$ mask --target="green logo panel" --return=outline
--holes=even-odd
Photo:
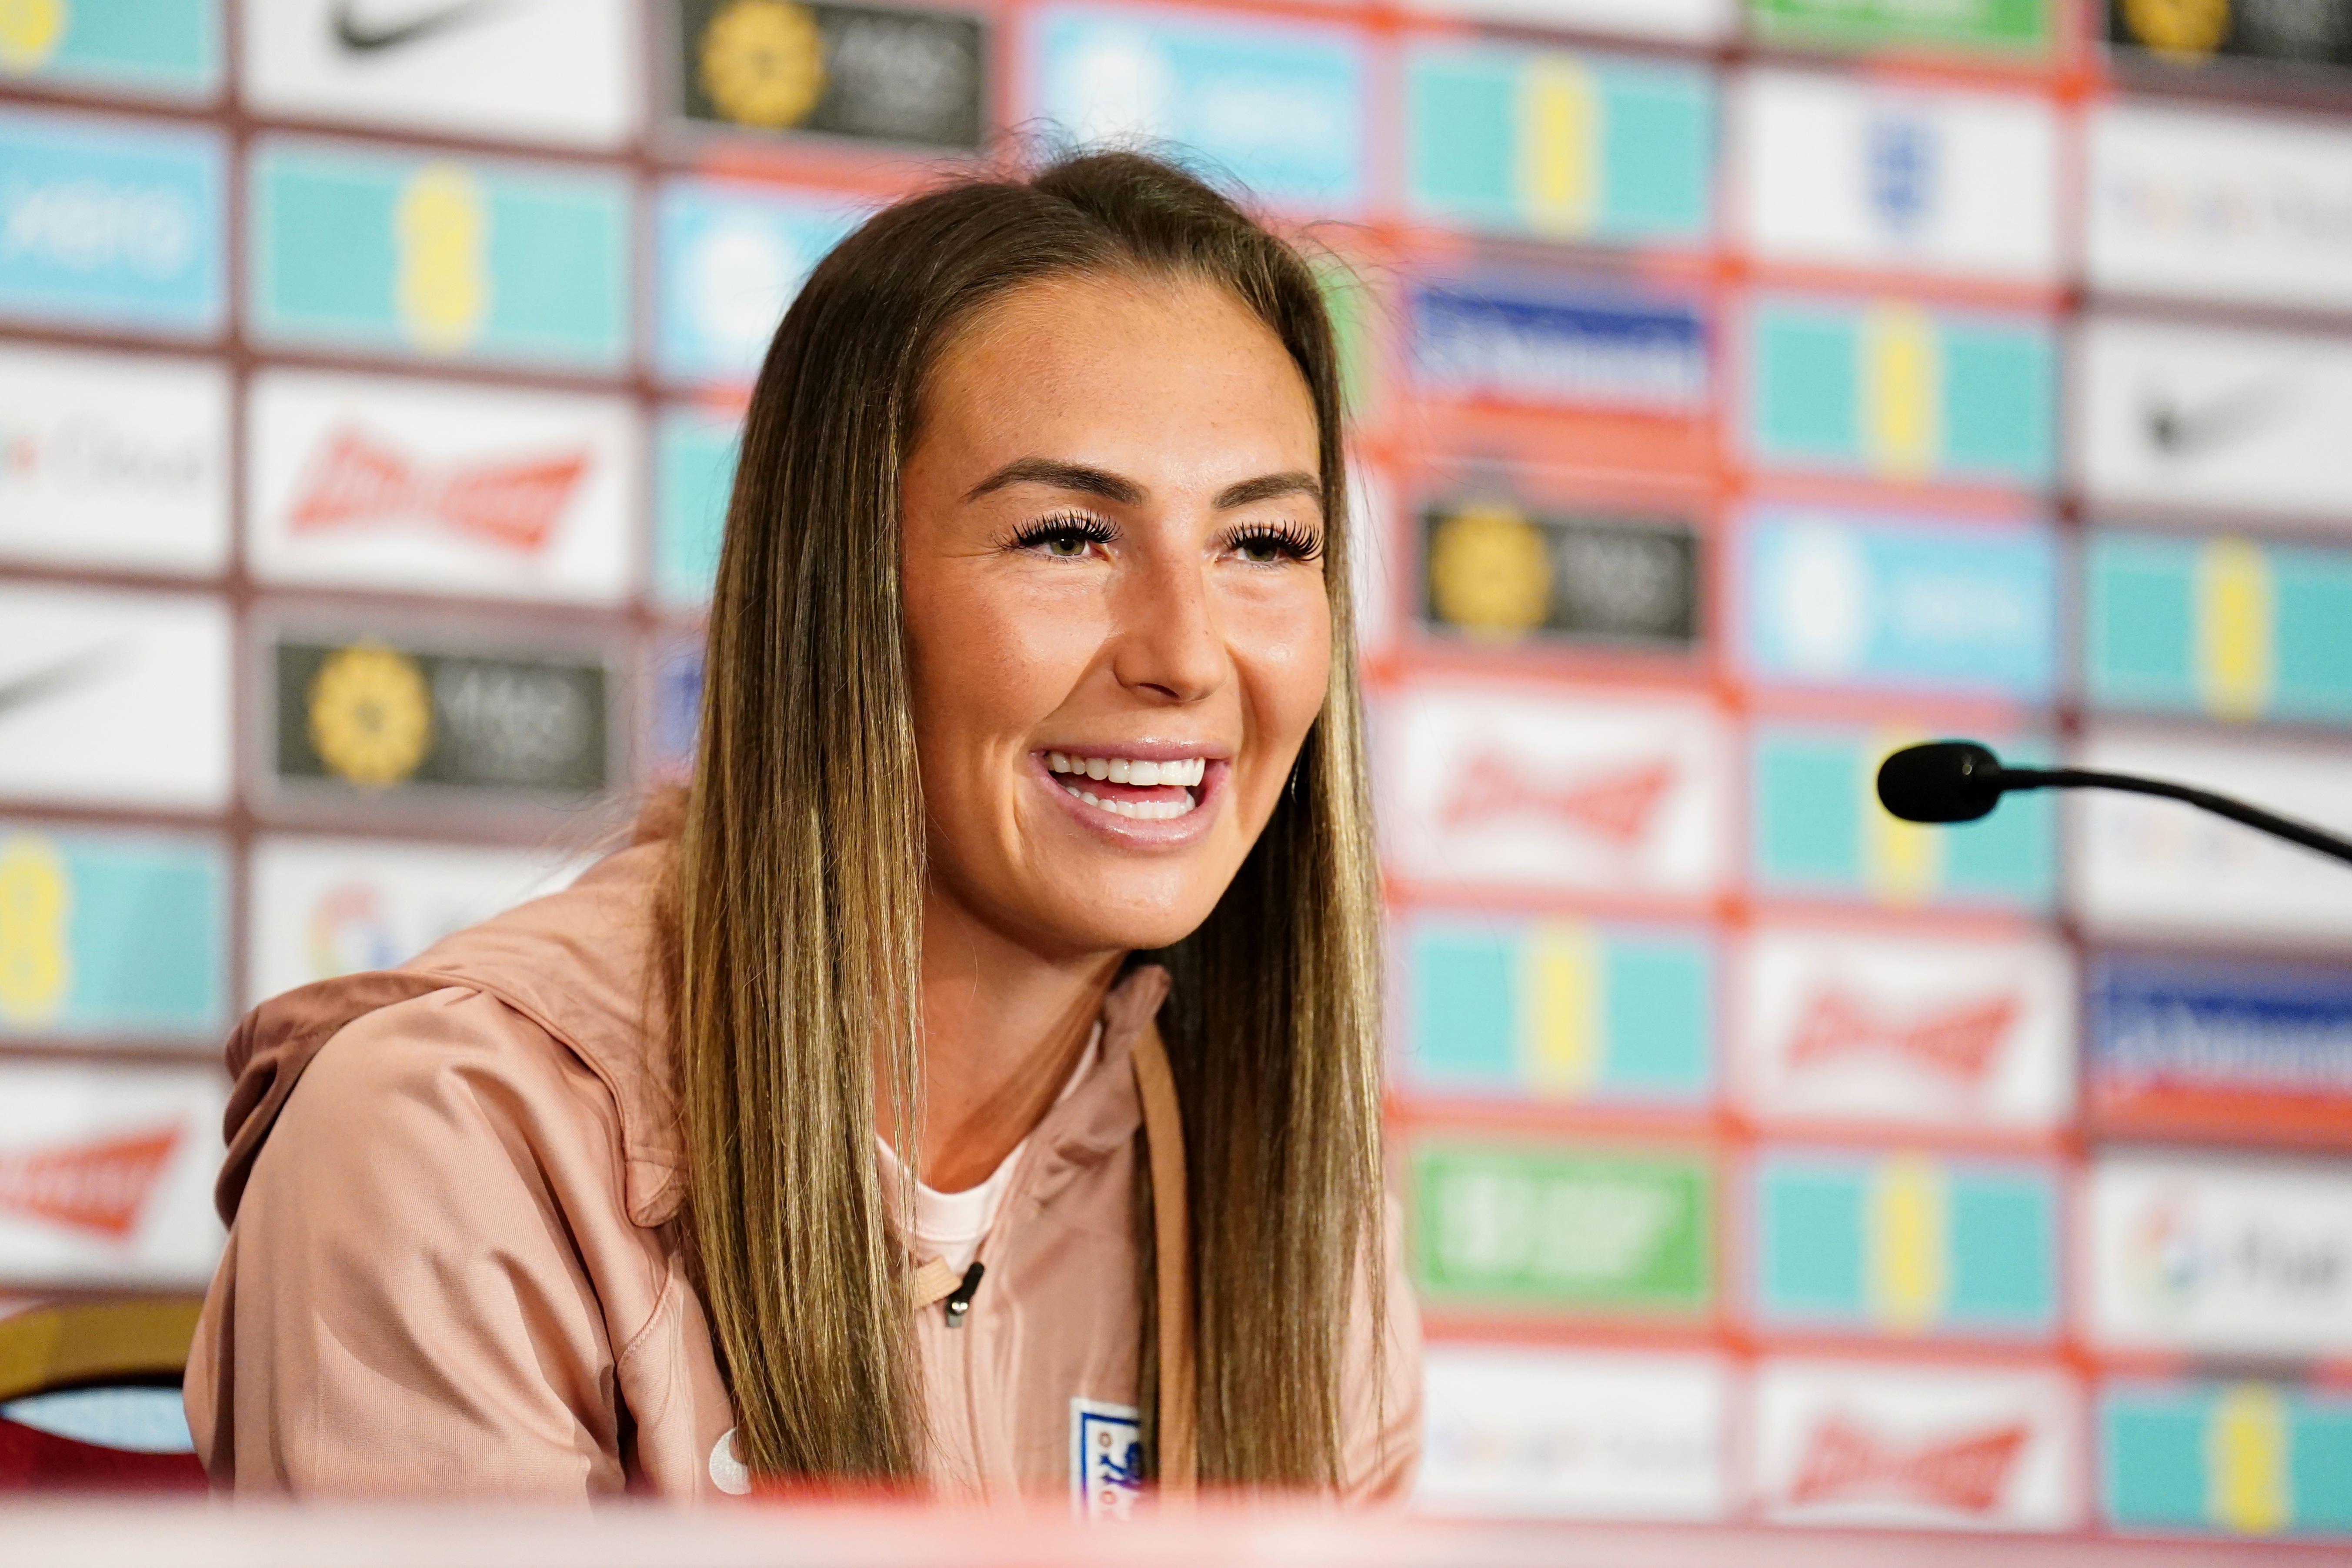
[[[1431,1304],[1574,1314],[1687,1317],[1703,1314],[1715,1300],[1715,1172],[1703,1151],[1474,1141],[1457,1136],[1422,1141],[1412,1153],[1412,1259],[1423,1296]]]
[[[1953,48],[1971,52],[2039,56],[2048,52],[2053,37],[2052,0],[1748,0],[1754,32],[1769,40],[1824,44],[1846,47]]]

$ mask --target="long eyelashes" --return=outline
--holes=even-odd
[[[1227,548],[1240,553],[1254,563],[1270,564],[1280,558],[1309,563],[1320,556],[1324,545],[1320,533],[1297,523],[1287,522],[1251,525],[1236,531],[1227,541]]]
[[[1087,512],[1071,511],[1051,514],[1024,525],[1008,542],[1009,547],[1018,549],[1049,548],[1056,545],[1108,543],[1118,536],[1116,529],[1105,521]]]

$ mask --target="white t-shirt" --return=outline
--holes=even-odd
[[[982,1183],[957,1193],[942,1193],[919,1182],[915,1184],[915,1233],[919,1256],[936,1256],[960,1275],[968,1269],[992,1226],[1029,1140],[1025,1136]],[[1087,1044],[1054,1103],[1066,1100],[1097,1062],[1103,1030],[1097,1021]],[[895,1183],[903,1173],[888,1142],[877,1137],[886,1181]]]

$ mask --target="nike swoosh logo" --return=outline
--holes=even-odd
[[[2141,401],[2142,426],[2150,445],[2161,455],[2175,458],[2191,457],[2234,440],[2269,422],[2288,391],[2282,377],[2274,375],[2192,405],[2172,393],[2144,392]]]
[[[354,6],[347,0],[335,7],[332,31],[337,43],[352,54],[371,54],[394,49],[477,19],[506,6],[509,0],[464,0],[436,11],[429,11],[403,23],[370,27],[354,14]]]
[[[88,648],[5,681],[0,681],[0,719],[5,719],[12,711],[93,682],[120,662],[125,646],[120,641]]]

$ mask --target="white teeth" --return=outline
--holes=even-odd
[[[1195,787],[1201,784],[1205,777],[1206,759],[1202,757],[1161,761],[1108,757],[1085,757],[1053,750],[1045,758],[1052,773],[1145,787],[1171,786]]]
[[[1066,791],[1087,805],[1110,813],[1136,820],[1150,821],[1171,820],[1187,815],[1197,807],[1197,801],[1190,797],[1181,801],[1148,801],[1137,802],[1101,799],[1094,794],[1066,784]]]

